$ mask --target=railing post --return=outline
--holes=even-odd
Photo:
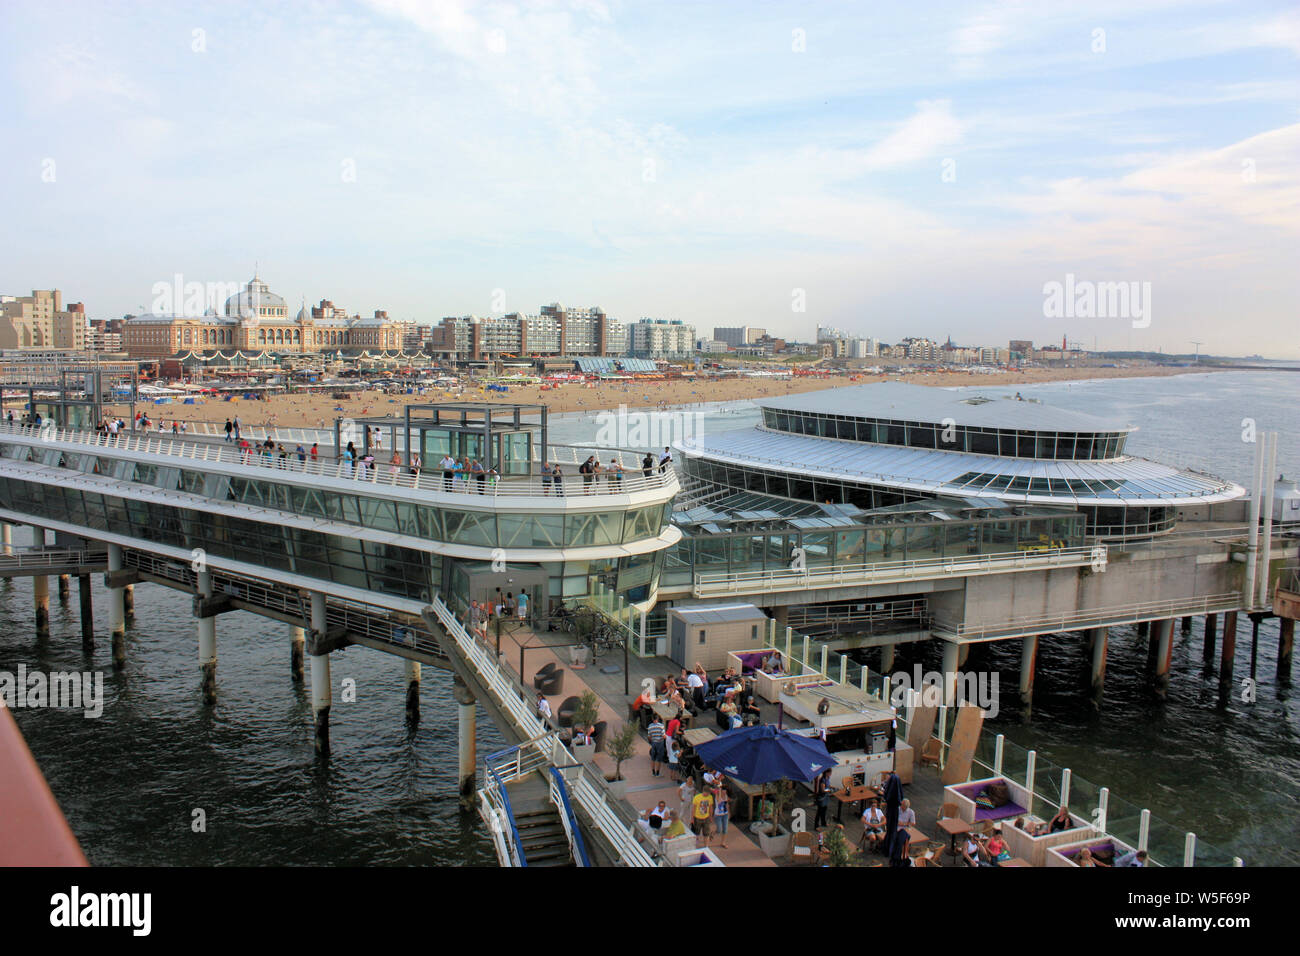
[[[994,766],[993,768],[995,775],[1001,775],[1003,763],[1005,738],[1003,734],[998,734],[995,738]]]
[[[1103,833],[1107,832],[1108,820],[1108,811],[1109,789],[1103,786],[1099,792],[1099,802],[1097,810],[1097,828]]]
[[[787,626],[785,630],[785,640],[784,665],[788,670],[792,651],[793,630],[792,627]]]
[[[1151,812],[1147,809],[1142,809],[1140,818],[1138,845],[1137,849],[1146,851],[1148,844]]]
[[[1061,794],[1061,803],[1068,806],[1070,793],[1071,779],[1071,773],[1070,769],[1066,768],[1062,771]]]
[[[819,670],[821,674],[826,675],[828,674],[828,655],[829,649],[827,644],[823,643],[821,649]]]
[[[839,683],[843,684],[847,684],[847,667],[848,659],[846,655],[839,655],[840,663]]]
[[[1196,835],[1190,831],[1186,833],[1184,850],[1183,867],[1194,867],[1195,863]]]
[[[1032,805],[1035,787],[1036,759],[1036,750],[1030,750],[1027,755],[1026,774],[1026,788],[1030,805],[1026,807],[1027,812],[1033,813],[1033,809]]]

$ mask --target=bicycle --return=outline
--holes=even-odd
[[[614,628],[607,624],[602,623],[593,630],[590,640],[593,658],[599,658],[616,649],[621,644]]]

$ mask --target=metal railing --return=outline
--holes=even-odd
[[[408,467],[380,461],[358,462],[299,459],[296,452],[282,456],[203,442],[188,442],[178,436],[174,438],[107,434],[98,432],[0,423],[0,436],[12,435],[45,445],[87,447],[127,455],[156,455],[171,459],[220,464],[256,470],[260,475],[269,471],[303,476],[353,480],[377,485],[476,497],[581,497],[589,495],[626,495],[649,491],[675,493],[679,484],[672,468],[646,476],[638,472],[606,473],[597,476],[565,475],[558,481],[537,476],[488,478],[442,471],[430,464],[413,473]]]
[[[556,805],[560,818],[568,839],[574,863],[580,867],[590,867],[591,863],[587,853],[579,824],[570,801],[567,784],[559,768],[552,766],[549,769],[549,791],[551,802]]]
[[[1239,591],[1208,596],[1078,610],[1054,615],[1030,616],[1003,619],[995,624],[974,624],[937,620],[933,627],[934,634],[956,637],[1014,636],[1077,630],[1108,625],[1241,609],[1243,597]]]
[[[91,566],[98,567],[107,563],[107,551],[79,549],[51,549],[34,548],[30,549],[15,549],[10,553],[0,555],[0,570],[23,570],[58,567],[81,566]]]
[[[637,838],[635,819],[625,819],[617,813],[618,798],[612,798],[603,777],[575,759],[572,753],[549,729],[509,678],[492,651],[473,638],[440,597],[435,597],[430,606],[430,611],[452,642],[462,659],[476,672],[482,685],[496,699],[503,713],[529,742],[526,746],[566,772],[576,770],[577,779],[570,787],[571,794],[622,863],[629,866],[657,866],[656,861]],[[546,753],[546,740],[552,741]]]
[[[863,565],[818,567],[712,574],[696,574],[692,590],[696,597],[763,592],[886,583],[944,576],[973,576],[1022,570],[1090,565],[1096,571],[1104,570],[1107,562],[1107,549],[1103,544],[1089,547],[1047,549],[1039,551],[1021,551],[882,562]]]

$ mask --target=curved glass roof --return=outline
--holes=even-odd
[[[751,428],[729,431],[702,438],[681,440],[673,446],[687,457],[849,481],[896,489],[969,498],[992,498],[1042,504],[1103,505],[1163,505],[1198,504],[1235,499],[1245,493],[1239,485],[1207,474],[1180,470],[1146,459],[1127,457],[1105,461],[1033,460],[834,440]]]
[[[759,401],[759,407],[884,420],[941,423],[950,418],[955,425],[999,429],[1087,433],[1132,432],[1135,427],[1123,422],[1049,406],[1036,401],[992,394],[982,396],[899,382],[884,382],[837,388]]]

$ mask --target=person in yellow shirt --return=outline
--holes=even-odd
[[[693,826],[696,836],[696,847],[706,847],[711,841],[713,830],[714,800],[712,794],[707,790],[703,790],[692,799],[692,812]]]
[[[670,810],[668,814],[669,821],[664,833],[664,840],[670,840],[676,837],[683,836],[687,832],[685,826],[676,810]]]

